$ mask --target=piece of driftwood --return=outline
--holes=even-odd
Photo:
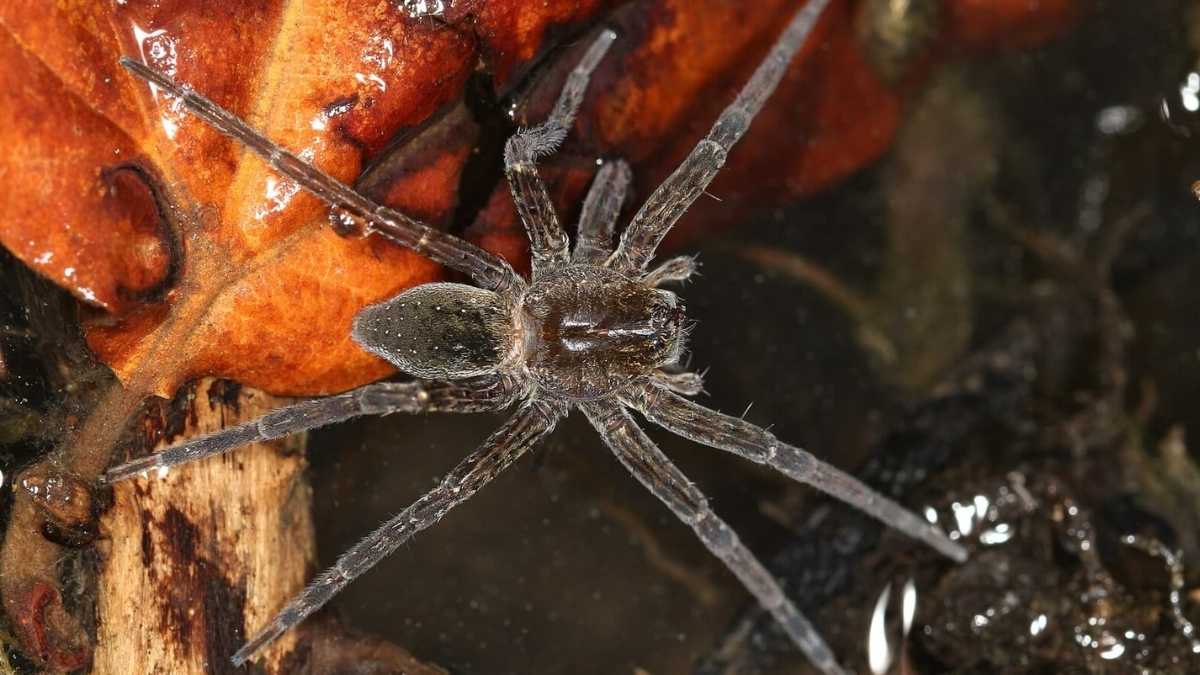
[[[285,440],[253,445],[156,476],[124,482],[114,486],[113,505],[101,517],[93,673],[120,675],[132,673],[215,673],[238,672],[228,660],[249,634],[262,625],[304,584],[315,563],[311,489],[305,477],[304,439],[302,435]],[[135,435],[158,447],[256,417],[281,403],[269,395],[220,381],[204,380],[185,389],[174,401],[148,414]],[[288,660],[297,643],[294,635],[284,635],[258,662],[266,673],[295,672],[297,664]]]
[[[373,637],[353,634],[328,616],[316,616],[280,638],[250,667],[234,669],[229,657],[304,585],[316,567],[311,489],[305,475],[304,433],[283,440],[246,446],[230,453],[187,465],[166,473],[116,484],[112,504],[101,517],[97,551],[95,643],[91,671],[94,675],[254,673],[300,675],[401,675],[446,675],[444,670],[420,662],[402,648]],[[226,381],[207,379],[184,388],[172,402],[146,413],[130,444],[156,450],[183,439],[256,418],[285,401]]]

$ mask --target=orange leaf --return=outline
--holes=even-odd
[[[365,193],[435,224],[447,225],[457,205],[458,183],[480,132],[461,104],[464,83],[478,62],[491,71],[497,89],[507,92],[551,44],[605,11],[623,36],[597,73],[567,153],[552,159],[545,169],[568,216],[583,193],[595,156],[624,157],[634,165],[638,193],[645,196],[679,161],[749,74],[796,5],[794,0],[730,3],[723,0],[556,0],[544,2],[461,0],[435,18],[414,18],[394,3],[170,0],[149,4],[68,0],[49,6],[15,3],[0,8],[0,106],[12,122],[0,132],[8,143],[0,195],[11,217],[0,224],[0,243],[84,300],[107,311],[89,324],[90,344],[133,390],[168,394],[183,378],[219,375],[282,393],[320,393],[344,389],[385,375],[389,368],[349,342],[351,317],[364,305],[440,276],[440,268],[389,243],[341,238],[331,229],[324,206],[115,66],[120,54],[132,55],[192,85],[334,177],[353,182],[372,161],[379,165],[358,184]],[[718,200],[686,216],[681,231],[734,220],[753,208],[820,190],[880,156],[892,141],[905,91],[885,85],[862,56],[852,25],[856,2],[837,1],[710,191]],[[1040,37],[1059,24],[1071,2],[1058,0],[1047,10],[956,0],[948,3],[945,41],[976,44],[1015,33]],[[473,238],[510,256],[525,256],[523,236],[501,183],[470,231]],[[551,64],[527,98],[526,121],[539,120],[574,60],[568,50]],[[396,138],[404,139],[398,152],[382,160]]]

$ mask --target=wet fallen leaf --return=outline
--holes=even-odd
[[[946,31],[953,45],[974,49],[989,48],[999,44],[1016,47],[1026,47],[1038,44],[1059,34],[1071,25],[1078,17],[1084,4],[1074,0],[1039,0],[1032,2],[1025,0],[953,0],[946,4]]]
[[[166,395],[183,379],[216,374],[281,393],[318,393],[344,389],[386,375],[388,367],[357,349],[347,338],[350,320],[363,305],[440,276],[439,268],[388,243],[343,239],[328,227],[324,207],[115,66],[119,54],[132,54],[205,92],[332,175],[351,182],[399,136],[405,152],[366,192],[434,223],[450,224],[462,175],[479,131],[467,111],[452,105],[479,61],[502,93],[515,86],[549,45],[616,5],[624,5],[608,17],[623,37],[598,73],[569,152],[546,168],[564,212],[579,202],[597,156],[624,157],[635,166],[639,193],[645,194],[673,168],[745,78],[794,7],[792,0],[739,5],[713,0],[566,0],[533,4],[476,0],[448,3],[436,17],[412,17],[398,4],[382,2],[365,9],[346,0],[250,5],[178,1],[153,5],[65,3],[52,10],[19,4],[0,9],[3,92],[0,103],[14,123],[1,132],[14,150],[1,159],[7,177],[0,194],[14,216],[0,226],[0,240],[30,265],[107,313],[89,325],[90,344],[132,388]],[[717,199],[685,220],[681,231],[737,219],[749,208],[820,190],[881,155],[891,143],[906,87],[887,87],[861,53],[852,24],[858,2],[833,5],[818,32],[711,190]],[[1038,10],[1019,3],[980,6],[976,0],[947,1],[947,41],[962,33],[971,45],[1014,32],[1039,36],[1053,30],[1074,5],[1060,0]],[[504,186],[500,185],[471,230],[472,238],[518,260],[527,253]],[[524,119],[538,119],[573,61],[567,49],[525,98]]]
[[[440,276],[439,268],[412,253],[379,241],[343,239],[330,229],[323,206],[124,72],[115,65],[119,54],[131,54],[198,88],[334,176],[350,182],[398,134],[428,131],[440,142],[449,138],[435,121],[462,94],[463,84],[482,54],[504,79],[537,53],[548,29],[585,19],[603,2],[547,2],[535,10],[520,3],[456,3],[450,28],[439,20],[410,16],[387,2],[365,9],[360,4],[331,0],[300,5],[176,2],[152,5],[78,3],[53,10],[12,5],[1,11],[5,94],[0,102],[19,123],[4,130],[15,152],[5,157],[8,180],[0,199],[20,207],[0,231],[5,246],[83,299],[111,312],[89,327],[90,344],[125,382],[165,395],[184,379],[212,373],[285,393],[335,391],[378,378],[390,370],[348,340],[350,319],[362,306]],[[472,135],[457,133],[450,142],[424,143],[375,196],[432,221],[444,220],[453,210],[459,173],[470,151]]]

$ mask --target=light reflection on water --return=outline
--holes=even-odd
[[[922,603],[926,613],[917,615],[917,585],[910,576],[904,582],[899,623],[895,619],[897,602],[892,597],[893,580],[884,582],[875,597],[864,641],[868,666],[874,675],[916,672],[906,658],[914,618],[924,636],[957,641],[961,646],[971,641],[1012,644],[1016,651],[1032,652],[1054,645],[1074,644],[1083,663],[1123,663],[1131,672],[1152,673],[1164,662],[1179,663],[1172,647],[1184,639],[1191,654],[1200,655],[1200,644],[1194,624],[1187,618],[1181,593],[1187,576],[1180,554],[1154,538],[1131,534],[1120,539],[1120,543],[1162,561],[1170,580],[1157,611],[1169,616],[1176,633],[1166,640],[1149,632],[1132,592],[1117,581],[1100,556],[1093,514],[1077,504],[1059,483],[1013,472],[991,490],[978,490],[952,499],[942,507],[927,506],[922,510],[930,523],[948,523],[950,537],[968,544],[973,557],[959,571],[966,581],[979,575],[990,580],[1013,579],[1015,583],[998,583],[997,588],[980,590],[976,583],[954,584],[954,572],[948,589],[938,589]],[[1011,566],[1038,544],[1034,532],[1039,529],[1049,529],[1059,550],[1078,558],[1077,573],[1058,578],[1053,570],[1046,570],[1047,579],[1035,581],[1033,568],[1013,577]],[[1062,602],[1046,604],[1043,584],[1061,590]],[[955,598],[956,590],[968,591]]]

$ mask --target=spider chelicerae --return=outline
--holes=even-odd
[[[362,233],[382,236],[469,276],[477,285],[433,283],[412,288],[383,303],[366,308],[356,317],[352,337],[365,349],[385,359],[416,381],[375,383],[341,394],[289,405],[253,421],[198,438],[111,469],[105,479],[113,483],[155,468],[174,466],[242,446],[368,414],[495,411],[517,403],[517,412],[426,494],[344,553],[231,657],[239,665],[329,601],[340,589],[475,493],[547,435],[572,408],[580,409],[622,464],[673,511],[740,580],[819,670],[831,674],[844,672],[817,631],[784,594],[778,582],[709,506],[705,496],[675,467],[635,422],[631,409],[675,434],[771,467],[858,508],[959,562],[966,551],[930,524],[850,476],[748,422],[710,410],[686,398],[701,392],[701,377],[678,368],[687,333],[682,303],[663,284],[686,280],[696,269],[692,257],[676,257],[646,269],[664,235],[713,180],[730,150],[771,95],[829,0],[810,0],[799,10],[737,97],[677,169],[647,199],[614,245],[615,226],[630,179],[629,166],[618,160],[601,166],[583,205],[573,250],[536,169],[536,160],[555,151],[568,133],[591,74],[617,36],[603,29],[571,73],[547,121],[510,137],[504,153],[506,176],[532,249],[532,279],[527,282],[499,257],[366,198],[269,141],[232,113],[141,63],[124,58],[122,65],[179,101],[186,109],[263,157],[276,170],[326,202],[344,220],[362,224]]]

